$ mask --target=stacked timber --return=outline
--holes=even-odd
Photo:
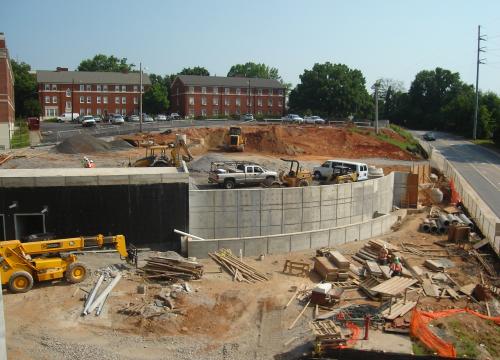
[[[141,269],[146,279],[167,280],[171,281],[182,280],[189,280],[200,279],[203,274],[203,265],[193,261],[190,261],[181,257],[175,259],[166,257],[157,256],[155,257],[151,257],[146,260],[146,265]]]
[[[397,247],[389,243],[379,239],[371,240],[365,245],[354,255],[353,254],[353,259],[360,263],[364,265],[366,261],[373,261],[378,262],[378,255],[383,247],[385,245],[390,255],[399,249]]]
[[[249,265],[245,263],[238,258],[233,255],[230,249],[221,249],[213,253],[208,254],[214,261],[220,265],[233,276],[233,281],[236,280],[240,282],[244,282],[251,283],[267,281],[270,279],[267,276]]]
[[[342,269],[336,266],[326,257],[320,256],[314,258],[314,269],[320,276],[324,281],[346,281],[348,278],[349,265],[347,265],[347,268]]]

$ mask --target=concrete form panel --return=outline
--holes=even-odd
[[[282,193],[283,189],[277,189],[272,188],[270,189],[262,189],[261,196],[261,203],[263,206],[266,205],[281,205],[282,203]]]
[[[268,254],[273,254],[286,253],[290,252],[290,235],[283,235],[281,236],[277,236],[269,237],[268,240]]]
[[[208,253],[218,250],[218,240],[207,240],[205,241],[188,241],[188,256],[192,257],[201,258],[209,258]]]
[[[337,220],[327,220],[325,221],[321,221],[320,224],[320,229],[326,229],[333,228],[337,226]]]
[[[302,231],[318,230],[321,229],[320,225],[322,224],[319,222],[311,222],[309,223],[303,223],[302,226]]]
[[[193,235],[197,236],[204,239],[215,239],[214,228],[212,227],[210,228],[190,228],[190,230],[189,232]]]
[[[214,213],[212,212],[204,212],[202,213],[190,213],[190,229],[197,228],[214,228]]]
[[[346,231],[345,227],[341,227],[343,228],[333,229],[329,230],[330,235],[329,240],[329,246],[332,247],[340,245],[345,243],[346,237]]]
[[[359,230],[360,226],[358,225],[352,225],[354,226],[350,226],[346,227],[346,236],[345,240],[347,244],[347,242],[351,242],[358,241],[360,238],[360,234]]]
[[[277,226],[261,226],[261,235],[277,235],[283,233],[281,224]]]
[[[238,194],[236,189],[236,192],[233,188],[233,190],[222,190],[214,191],[214,206],[219,207],[237,207],[238,205]]]
[[[215,191],[208,191],[193,190],[189,191],[189,202],[190,208],[195,207],[205,207],[214,206],[214,197]]]
[[[230,249],[232,253],[236,256],[239,256],[240,249],[241,250],[243,254],[244,250],[244,240],[242,239],[231,239],[229,240],[219,240],[218,243],[218,248],[221,249]]]
[[[261,189],[242,189],[240,190],[232,190],[238,192],[238,204],[241,206],[251,206],[255,207],[256,206],[260,207],[260,195]]]
[[[219,212],[217,211],[213,213],[214,219],[214,225],[216,230],[222,228],[237,228],[238,226],[238,216],[236,211],[221,211]],[[201,217],[204,214],[200,214]]]
[[[280,210],[265,210],[261,211],[261,225],[262,227],[269,226],[278,226],[281,228],[282,223],[283,219],[283,213],[282,209],[278,209]]]
[[[309,249],[311,248],[311,244],[310,233],[306,232],[306,233],[290,235],[290,251],[299,251]]]
[[[247,237],[260,236],[261,234],[261,230],[260,226],[256,227],[240,227],[238,236],[241,237]]]
[[[236,227],[231,228],[225,227],[220,227],[222,228],[215,227],[215,238],[218,239],[233,238],[237,238],[238,236],[238,228]]]
[[[352,197],[352,190],[351,183],[346,183],[348,184],[343,184],[335,185],[339,188],[337,188],[338,192],[338,199],[348,199]]]
[[[382,235],[382,219],[374,219],[372,223],[372,235],[373,237]]]
[[[328,247],[329,245],[330,230],[324,230],[322,231],[313,232],[310,234],[311,242],[311,248],[314,249],[324,247]]]
[[[286,225],[295,224],[299,224],[299,226],[302,222],[302,210],[301,208],[297,208],[295,209],[284,209],[283,212],[283,224]]]
[[[267,246],[268,248],[267,241],[268,241],[267,237],[263,237],[263,238],[244,239],[244,256],[248,257],[249,256],[258,256],[263,254],[267,254]]]
[[[366,222],[368,223],[364,223],[360,224],[360,231],[359,238],[360,240],[364,240],[369,239],[372,235],[372,223],[370,222]]]
[[[319,202],[321,199],[321,191],[320,187],[316,186],[307,186],[309,187],[304,187],[302,188],[303,192],[303,201],[304,203],[311,202]]]
[[[298,232],[302,231],[302,224],[298,223],[300,224],[296,224],[284,225],[283,228],[283,233],[286,234],[291,233]]]
[[[302,199],[302,188],[300,187],[298,188],[284,188],[282,189],[283,193],[283,204],[301,204],[303,200]]]
[[[321,210],[320,208],[316,206],[317,207],[304,207],[303,210],[302,221],[305,222],[313,222],[320,221],[321,219]]]
[[[253,211],[242,211],[238,212],[238,226],[241,227],[260,227],[260,212],[257,210]]]
[[[329,220],[336,219],[337,215],[337,205],[331,205],[329,206],[321,206],[320,211],[320,219],[323,220]]]
[[[337,185],[323,185],[325,186],[320,186],[321,192],[320,196],[322,204],[327,201],[336,201],[337,199]]]

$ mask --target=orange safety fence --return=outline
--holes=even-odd
[[[352,346],[359,340],[360,328],[352,322],[349,321],[345,323],[346,327],[350,329],[352,334],[351,338],[347,341],[348,344]]]
[[[451,203],[456,205],[457,204],[461,201],[460,196],[460,195],[456,190],[453,179],[451,180],[449,186],[450,184],[451,197],[450,201]]]
[[[464,309],[454,309],[435,312],[427,312],[418,310],[414,307],[412,314],[410,326],[410,335],[417,338],[430,349],[436,351],[441,356],[456,357],[456,351],[452,343],[446,342],[429,329],[428,323],[436,319],[466,312],[487,320],[493,321],[498,325],[500,325],[500,317],[490,317],[466,308]]]

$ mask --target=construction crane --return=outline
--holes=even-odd
[[[159,145],[151,146],[146,148],[146,156],[136,161],[132,165],[129,161],[129,166],[138,167],[177,167],[181,166],[181,160],[188,162],[192,161],[193,157],[187,146],[185,141],[180,137],[178,137],[175,143],[171,143],[168,145]],[[167,154],[170,150],[170,156]],[[184,151],[184,155],[180,154]]]
[[[114,247],[122,259],[135,264],[137,260],[136,249],[127,249],[124,235],[108,236],[98,235],[90,237],[81,237],[25,242],[14,240],[0,241],[0,269],[2,285],[6,285],[14,293],[21,293],[29,291],[35,282],[46,281],[64,278],[71,283],[78,283],[83,281],[89,273],[87,266],[78,260],[74,252],[90,248]]]

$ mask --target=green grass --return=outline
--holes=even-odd
[[[457,351],[457,357],[463,357],[476,358],[479,354],[477,347],[478,345],[477,340],[471,332],[466,329],[460,321],[454,320],[449,323],[450,328],[453,330],[454,335],[457,339],[457,342],[455,343],[455,347]]]
[[[495,144],[492,139],[479,139],[475,140],[471,140],[472,143],[485,147],[498,153],[500,153],[500,147]]]
[[[415,355],[422,356],[427,355],[431,355],[434,353],[426,347],[420,342],[418,341],[414,341],[412,344],[412,348],[414,356]]]
[[[409,151],[409,148],[418,149],[418,141],[407,131],[395,125],[390,125],[390,128],[405,139],[404,141],[394,139],[387,135],[381,132],[377,135],[374,131],[364,129],[356,127],[349,128],[351,131],[366,135],[372,136],[380,140],[398,147],[404,151]]]
[[[411,133],[404,129],[396,125],[392,124],[391,123],[390,127],[393,131],[397,133],[401,136],[405,138],[411,145],[416,145],[418,142],[413,136]]]
[[[11,139],[11,148],[21,148],[26,147],[30,145],[29,132],[28,128],[27,123],[25,120],[21,119],[17,119],[15,123],[16,128]]]
[[[58,121],[58,119],[54,117],[55,118],[49,118],[44,120],[44,122],[51,123],[57,123]]]

